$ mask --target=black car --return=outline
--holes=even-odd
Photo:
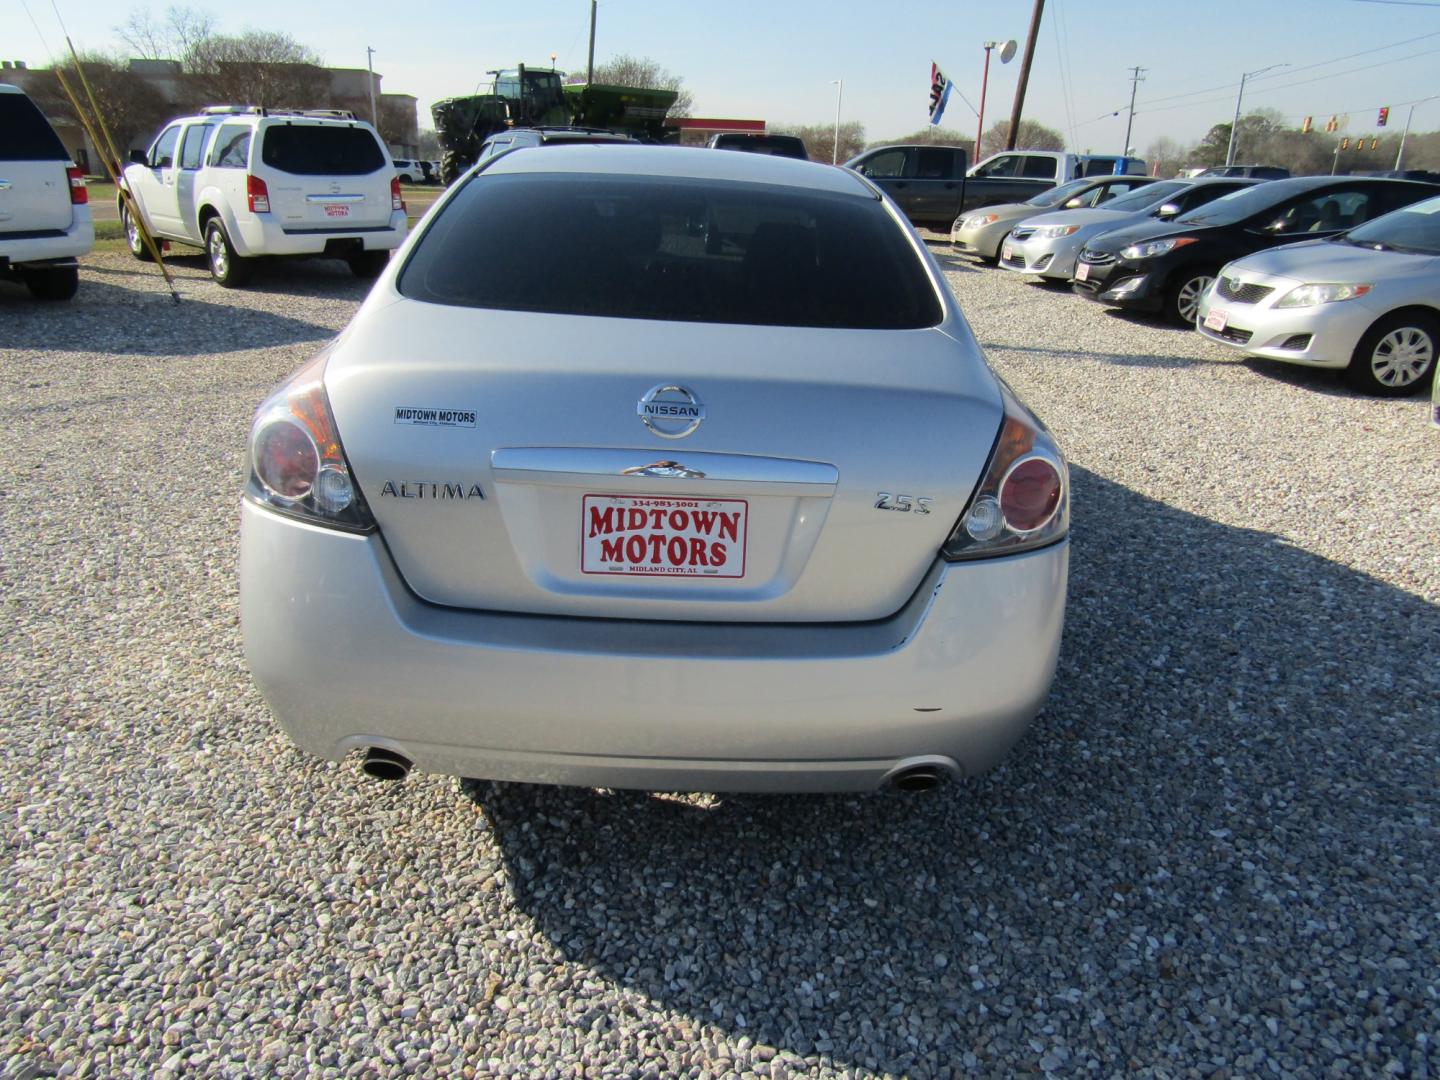
[[[1194,325],[1199,298],[1210,285],[1221,267],[1232,260],[1276,245],[1332,236],[1378,216],[1440,193],[1440,186],[1409,181],[1372,178],[1316,176],[1269,181],[1226,195],[1183,217],[1167,222],[1149,222],[1100,235],[1081,250],[1073,282],[1074,291],[1087,298],[1121,308],[1160,311],[1182,325]]]
[[[714,135],[706,145],[711,148],[733,150],[794,158],[800,160],[809,160],[804,142],[797,136],[783,134],[728,132]]]
[[[1291,174],[1288,169],[1276,166],[1252,165],[1212,166],[1197,175],[1204,177],[1239,177],[1269,180],[1290,178]]]
[[[539,126],[531,128],[517,128],[507,129],[487,138],[481,147],[477,161],[483,161],[498,154],[517,148],[563,145],[574,145],[580,143],[636,143],[636,139],[607,129],[575,126]]]

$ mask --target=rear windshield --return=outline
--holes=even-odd
[[[263,134],[262,159],[267,166],[296,175],[349,176],[368,174],[389,166],[389,159],[374,136],[365,128],[313,124],[268,126]]]
[[[69,161],[69,155],[48,122],[38,108],[24,94],[0,93],[0,161],[35,161],[48,160]]]
[[[936,325],[943,313],[926,269],[905,234],[874,198],[758,184],[577,174],[485,175],[469,180],[421,237],[399,280],[399,292],[414,299],[449,305],[562,314],[696,322],[871,329],[905,329]]]
[[[721,135],[716,141],[715,147],[771,155],[808,159],[804,144],[798,137],[776,136],[752,136],[748,135],[732,136]]]

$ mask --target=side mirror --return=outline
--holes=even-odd
[[[128,158],[130,163],[148,166],[149,162],[145,151],[139,150],[130,150]]]
[[[1176,217],[1181,211],[1181,207],[1173,203],[1165,203],[1156,212],[1156,216],[1161,219],[1165,220]]]
[[[862,163],[854,166],[854,171],[862,175],[867,174],[867,168],[866,164]]]
[[[159,162],[153,167],[161,169],[169,168],[173,167],[173,158],[169,156],[166,156],[161,158]]]

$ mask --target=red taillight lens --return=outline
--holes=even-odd
[[[70,202],[75,205],[83,205],[88,203],[88,190],[83,172],[79,167],[73,165],[66,168],[70,191]]]
[[[314,523],[360,532],[373,530],[375,524],[358,486],[354,483],[332,416],[322,380],[327,354],[322,354],[262,403],[252,424],[250,439],[250,475],[246,493],[258,503]]]
[[[999,487],[999,502],[1005,524],[1015,532],[1028,533],[1043,527],[1053,516],[1059,505],[1063,485],[1059,470],[1047,459],[1032,457],[1013,465]]]
[[[953,561],[1005,555],[1049,545],[1063,538],[1068,531],[1068,470],[1056,443],[1042,423],[1002,383],[1003,420],[985,472],[969,504],[942,550],[943,557]]]
[[[262,179],[253,175],[247,175],[247,194],[249,211],[256,213],[265,213],[270,211],[270,207],[267,184]]]
[[[398,177],[393,177],[391,181],[392,210],[405,210],[405,205],[401,193],[401,185]]]

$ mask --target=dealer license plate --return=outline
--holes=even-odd
[[[582,573],[656,577],[743,578],[747,546],[748,504],[745,500],[587,494],[582,499],[581,546],[581,568]]]
[[[1013,256],[1013,246],[1008,242],[1002,245],[1002,258],[1007,261],[1011,260]]]
[[[1089,264],[1080,261],[1076,266],[1075,279],[1079,281],[1084,281],[1088,280],[1089,272]]]
[[[327,204],[324,209],[327,217],[336,218],[344,218],[349,216],[349,206],[344,204]]]
[[[1207,328],[1218,332],[1222,331],[1226,328],[1228,320],[1228,312],[1222,309],[1211,309],[1205,317],[1203,325]]]

